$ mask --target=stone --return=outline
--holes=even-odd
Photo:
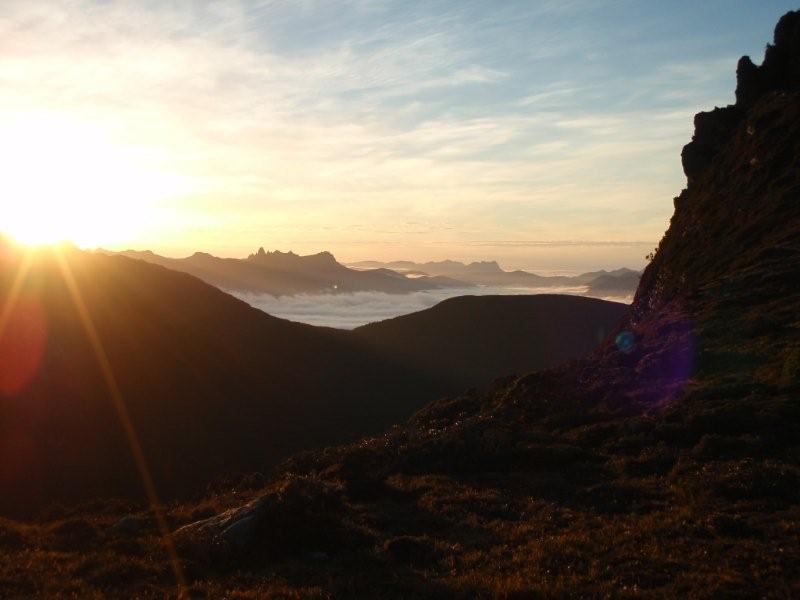
[[[281,556],[296,552],[320,551],[320,544],[324,544],[336,535],[333,518],[339,507],[338,498],[339,490],[332,485],[310,477],[290,477],[280,482],[266,494],[238,508],[229,510],[218,515],[189,524],[177,530],[174,534],[176,545],[183,554],[199,560],[214,560],[241,557],[258,550],[266,554]]]
[[[130,515],[127,515],[119,520],[110,527],[110,531],[115,534],[122,535],[134,535],[142,532],[147,526],[146,520],[141,518]]]

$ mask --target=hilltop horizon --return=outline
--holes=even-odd
[[[484,253],[464,254],[449,253],[445,250],[437,254],[425,255],[415,259],[408,255],[394,254],[386,254],[385,258],[374,256],[367,251],[355,256],[347,255],[341,256],[331,249],[321,246],[306,247],[302,249],[284,246],[280,247],[264,244],[235,251],[217,252],[205,249],[177,249],[162,251],[149,247],[132,247],[111,245],[105,246],[76,246],[85,250],[122,253],[131,252],[155,254],[166,258],[177,259],[188,258],[198,254],[206,254],[220,258],[230,258],[239,259],[246,258],[262,249],[266,252],[304,257],[330,253],[338,263],[348,266],[370,263],[388,264],[392,263],[411,262],[419,264],[449,262],[467,265],[475,263],[495,263],[502,269],[506,271],[522,270],[548,276],[578,274],[599,271],[612,271],[620,269],[642,270],[647,262],[646,255],[656,245],[648,242],[637,242],[635,246],[638,254],[627,261],[613,262],[613,261],[593,259],[588,251],[577,258],[563,260],[563,265],[557,258],[549,258],[547,264],[538,266],[535,258],[504,258]],[[584,248],[592,244],[557,242],[566,246]]]

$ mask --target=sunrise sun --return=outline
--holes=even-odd
[[[98,127],[54,115],[24,114],[3,117],[0,121],[0,157],[6,174],[0,184],[4,208],[0,230],[22,243],[34,245],[68,241],[84,247],[121,243],[133,239],[143,229],[153,225],[152,210],[159,199],[176,191],[172,179],[160,172],[147,168],[137,161],[133,150],[113,142],[108,134]]]

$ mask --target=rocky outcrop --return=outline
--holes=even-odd
[[[219,515],[189,524],[173,533],[176,544],[184,556],[203,562],[244,558],[257,550],[262,555],[285,556],[289,554],[316,554],[333,550],[342,543],[341,525],[338,519],[341,506],[341,492],[336,486],[312,477],[288,477],[271,487],[267,493],[241,507],[229,510]]]
[[[335,257],[329,252],[325,251],[312,255],[301,256],[291,251],[285,253],[278,250],[267,252],[261,246],[256,253],[249,255],[247,260],[259,263],[274,269],[327,269],[339,270],[345,268],[335,260]]]
[[[684,147],[682,153],[682,163],[689,185],[693,184],[729,140],[733,132],[748,110],[767,92],[792,90],[800,86],[800,11],[792,11],[782,17],[775,28],[773,44],[768,45],[762,65],[757,67],[747,55],[739,60],[736,71],[737,79],[736,104],[695,115],[695,132],[691,142]]]
[[[712,160],[724,146],[727,142],[733,130],[741,118],[741,112],[735,105],[722,108],[717,107],[713,111],[696,113],[694,120],[694,134],[691,142],[683,148],[681,156],[683,168],[690,185],[708,167]]]
[[[632,321],[639,323],[668,303],[685,302],[700,294],[707,298],[749,297],[760,302],[774,294],[780,296],[797,293],[796,266],[800,258],[797,240],[797,214],[800,191],[797,164],[800,147],[800,91],[767,93],[747,111],[729,135],[729,142],[713,159],[714,164],[675,199],[675,210],[669,231],[661,241],[655,256],[644,272],[633,303]]]

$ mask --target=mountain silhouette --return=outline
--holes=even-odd
[[[292,252],[266,252],[262,247],[245,259],[221,258],[201,251],[188,257],[179,259],[163,257],[150,251],[127,250],[120,254],[193,275],[212,285],[228,291],[264,294],[279,296],[303,294],[331,294],[370,291],[398,294],[424,290],[459,287],[471,287],[468,283],[441,276],[408,277],[388,269],[377,269],[359,270],[349,268],[337,262],[329,251],[303,257]]]
[[[623,295],[631,294],[635,291],[640,272],[622,267],[611,271],[602,270],[570,276],[561,275],[545,276],[522,270],[504,271],[496,261],[485,261],[466,263],[450,260],[419,263],[408,261],[381,262],[377,261],[360,261],[350,265],[357,268],[390,269],[421,275],[445,277],[475,285],[541,287],[571,287],[590,286],[589,289],[601,292],[612,290]],[[591,284],[599,278],[604,278],[594,288]]]

